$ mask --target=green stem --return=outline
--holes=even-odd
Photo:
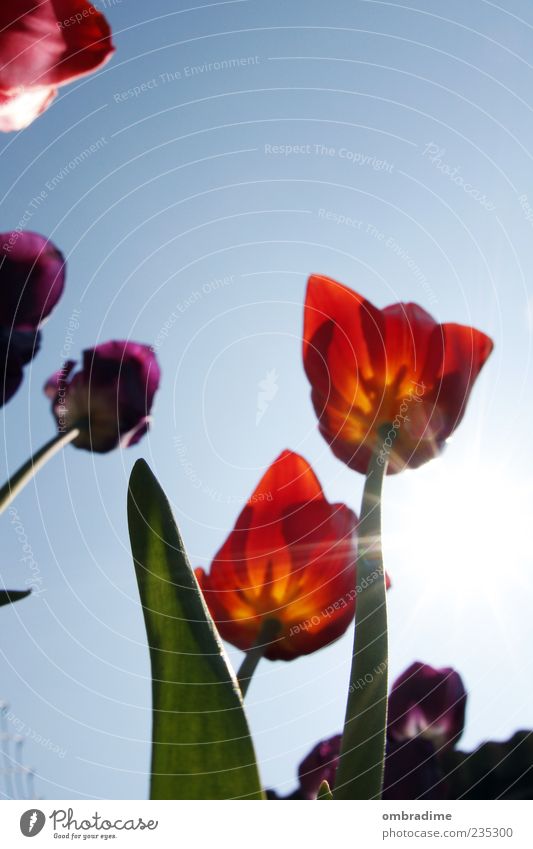
[[[279,633],[281,626],[279,621],[275,619],[265,619],[262,623],[257,638],[256,643],[246,653],[238,672],[237,678],[243,699],[247,692],[252,677],[260,661],[268,648],[270,643]]]
[[[360,551],[357,568],[356,625],[348,699],[339,768],[337,772],[334,796],[339,799],[380,799],[382,791],[385,753],[387,715],[388,653],[386,590],[381,543],[381,493],[387,462],[380,450],[382,441],[379,437],[378,445],[371,458],[364,488],[359,529]]]
[[[38,451],[16,472],[12,475],[0,490],[0,515],[6,509],[16,496],[32,479],[39,470],[58,452],[66,445],[76,439],[80,432],[78,428],[74,427],[64,432],[60,432],[50,440]]]

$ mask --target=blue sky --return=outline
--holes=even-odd
[[[0,139],[0,230],[10,230],[29,212],[27,227],[51,237],[69,258],[66,294],[44,329],[44,343],[15,399],[4,409],[2,455],[4,477],[55,432],[42,384],[59,365],[72,314],[77,310],[72,355],[100,341],[128,337],[156,345],[163,372],[151,433],[135,448],[98,457],[68,447],[18,499],[2,520],[2,581],[18,588],[33,580],[39,592],[2,614],[0,697],[10,703],[12,729],[25,736],[25,763],[37,768],[37,793],[48,798],[142,798],[147,794],[150,724],[149,663],[126,529],[126,483],[135,459],[145,456],[170,497],[193,563],[207,567],[266,466],[287,446],[311,461],[331,501],[342,500],[358,511],[363,480],[336,460],[318,432],[300,356],[303,300],[308,273],[325,273],[363,293],[379,307],[400,300],[418,302],[440,320],[472,324],[495,338],[496,348],[472,395],[467,414],[441,460],[386,481],[384,516],[386,566],[394,582],[390,594],[391,670],[393,678],[415,659],[460,670],[470,694],[464,746],[507,737],[518,727],[532,727],[531,627],[532,389],[531,361],[533,234],[533,66],[529,63],[533,16],[529,3],[448,2],[439,18],[432,3],[245,0],[199,6],[160,0],[147,5],[126,1],[101,4],[114,28],[117,53],[103,71],[64,89],[54,106],[27,130]],[[264,783],[286,793],[294,784],[296,765],[317,740],[339,731],[344,711],[352,633],[331,647],[294,663],[262,663],[246,698]],[[278,390],[257,424],[258,396],[267,374]],[[33,551],[35,566],[22,562],[15,524],[19,521]]]

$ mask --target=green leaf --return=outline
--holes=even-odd
[[[333,800],[333,796],[329,784],[327,780],[323,780],[320,786],[317,798],[319,800],[325,799],[328,800]]]
[[[31,594],[31,590],[0,590],[0,606],[6,605],[15,602],[24,598]]]
[[[140,460],[135,464],[130,480],[128,498],[128,521],[135,568],[146,625],[152,667],[153,733],[151,799],[264,799],[241,696],[234,673],[228,663],[218,635],[189,562],[169,504],[161,488],[145,461]]]

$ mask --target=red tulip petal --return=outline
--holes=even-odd
[[[351,570],[355,563],[357,549],[356,540],[357,519],[354,513],[343,504],[330,504],[325,500],[294,506],[283,518],[283,536],[290,551],[294,575],[299,577],[302,588],[308,583],[311,568],[319,574],[325,562],[329,568],[322,571],[324,581],[327,582],[342,573],[346,569],[350,570],[351,586],[354,586],[354,575]],[[314,589],[320,586],[320,580],[312,579],[311,583]]]
[[[274,511],[280,517],[287,505],[301,502],[305,502],[323,498],[323,490],[311,466],[303,457],[289,450],[284,450],[264,474],[249,501],[253,506],[256,517],[263,515],[270,517]],[[269,507],[272,499],[268,500],[264,496],[272,496],[274,508]]]
[[[53,86],[40,86],[7,93],[0,91],[0,132],[13,132],[26,128],[40,115],[48,108],[57,95],[57,88]]]
[[[437,392],[434,396],[436,404],[444,416],[446,437],[455,429],[462,419],[474,383],[494,347],[492,340],[485,334],[471,327],[448,323],[441,326],[444,336],[444,360]]]
[[[27,126],[50,105],[56,94],[57,88],[95,70],[108,60],[114,51],[109,26],[104,16],[86,0],[17,0],[16,4],[5,2],[0,7],[0,55],[2,59],[0,70],[0,130],[7,132],[21,129]]]
[[[336,281],[314,275],[309,279],[304,316],[304,368],[313,388],[312,399],[322,434],[330,444],[334,453],[351,467],[365,474],[371,450],[365,446],[377,424],[376,417],[384,398],[384,380],[386,365],[385,336],[385,323],[381,312],[361,296]]]
[[[385,320],[386,348],[387,363],[386,368],[386,384],[392,386],[397,395],[407,390],[413,381],[418,381],[427,363],[429,347],[434,337],[435,329],[439,327],[436,321],[418,305],[411,303],[398,303],[385,308],[382,312]],[[437,364],[433,365],[438,368],[442,367],[442,350]]]
[[[326,399],[334,392],[350,404],[354,402],[363,381],[372,380],[377,373],[382,373],[384,366],[384,325],[380,312],[370,302],[343,285],[329,278],[314,275],[309,278],[304,313],[304,341],[303,346],[304,366],[315,391],[319,393]]]
[[[50,87],[64,84],[101,66],[112,55],[111,31],[105,17],[86,0],[18,0],[15,10],[13,4],[7,2],[0,6],[0,53],[2,60],[0,71],[0,91],[11,92],[19,88]]]
[[[289,451],[284,451],[264,474],[238,519],[224,551],[219,552],[216,559],[219,564],[222,556],[228,556],[233,563],[239,587],[257,598],[263,596],[268,609],[273,615],[284,596],[284,588],[292,573],[292,564],[287,552],[281,520],[288,506],[323,497],[321,486],[309,464],[301,456]]]

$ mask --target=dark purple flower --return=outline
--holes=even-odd
[[[404,741],[419,736],[432,742],[438,748],[455,743],[463,731],[465,718],[466,692],[460,675],[451,668],[436,669],[420,662],[414,662],[394,683],[389,698],[388,735],[391,740]]]
[[[37,329],[54,308],[63,292],[65,280],[65,261],[60,251],[44,237],[34,232],[15,232],[0,234],[0,326],[24,330]]]
[[[457,741],[463,731],[466,702],[466,692],[459,673],[450,668],[437,669],[415,661],[395,682],[389,697],[389,712],[383,795],[382,799],[434,799],[449,798],[449,790],[439,762],[439,754],[443,747],[447,749]],[[342,741],[341,735],[336,735],[317,744],[301,763],[298,772],[300,785],[288,799],[316,799],[322,782],[327,779],[330,789],[334,788]],[[282,798],[271,792],[270,798]]]
[[[331,788],[334,788],[335,777],[338,766],[342,736],[338,734],[317,744],[301,763],[298,770],[300,785],[298,798],[307,799],[316,799],[322,782],[326,780]]]
[[[8,233],[0,234],[0,407],[15,394],[23,380],[23,367],[32,360],[39,348],[40,342],[39,326],[55,306],[63,291],[65,279],[65,263],[62,255],[52,243],[36,233],[15,231]]]
[[[75,361],[67,361],[61,370],[54,374],[45,385],[45,392],[52,400],[52,407],[60,432],[75,427],[80,428],[80,435],[71,443],[77,447],[100,453],[105,453],[120,445],[124,447],[137,443],[149,428],[150,412],[160,379],[160,370],[155,354],[149,346],[127,341],[111,341],[84,351],[82,369],[72,375]]]
[[[444,787],[442,773],[434,746],[431,741],[419,737],[401,742],[388,739],[385,768],[383,799],[416,799],[420,798],[435,799],[443,798]],[[286,798],[316,800],[322,782],[326,780],[333,791],[341,748],[341,735],[336,735],[331,738],[318,743],[300,764],[298,772],[300,785],[295,792]],[[271,794],[270,798],[280,799],[277,795]]]
[[[40,347],[40,331],[30,331],[12,330],[0,325],[0,406],[4,405],[17,391],[23,380],[23,368],[33,357]]]
[[[387,743],[382,799],[390,800],[440,799],[445,798],[442,772],[433,743],[419,736],[402,742],[389,739]]]

